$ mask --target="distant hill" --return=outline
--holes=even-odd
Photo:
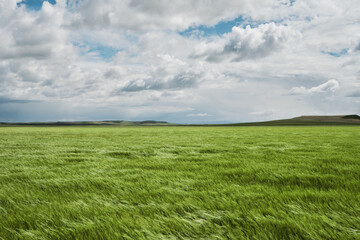
[[[302,116],[289,119],[276,120],[270,121],[258,122],[244,123],[222,124],[175,124],[162,121],[147,120],[145,121],[75,121],[53,122],[36,122],[14,123],[0,123],[0,126],[306,126],[329,125],[360,125],[360,116],[356,115],[337,115],[335,116]]]
[[[175,125],[170,123],[163,121],[145,120],[147,121],[69,121],[47,122],[34,122],[12,123],[0,123],[0,126],[166,126]]]
[[[314,125],[360,125],[360,116],[356,115],[336,115],[334,116],[302,116],[289,119],[276,120],[270,121],[261,122],[247,123],[232,124],[230,125],[243,126],[296,126],[301,125],[299,126]]]

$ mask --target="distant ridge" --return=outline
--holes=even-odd
[[[247,123],[232,124],[230,125],[245,126],[291,126],[322,125],[360,125],[360,116],[356,115],[344,115],[324,116],[320,116],[304,115],[306,116],[294,117],[296,118],[277,120],[261,122]]]
[[[0,126],[166,126],[175,125],[164,121],[147,120],[143,121],[122,121],[124,120],[116,121],[108,120],[106,121],[69,121],[47,122],[33,122],[11,123],[0,123]]]
[[[222,124],[179,124],[169,123],[165,121],[146,120],[144,121],[111,121],[113,120],[105,121],[70,121],[48,122],[35,122],[13,123],[0,123],[0,126],[308,126],[331,125],[360,125],[360,116],[356,115],[345,115],[323,116],[313,116],[310,115],[306,116],[302,116],[289,119],[275,120],[271,121],[257,122],[244,123]]]
[[[360,116],[356,115],[347,115],[342,117],[344,118],[342,119],[359,119],[360,121]]]

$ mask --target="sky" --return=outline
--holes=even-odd
[[[304,115],[329,115],[360,114],[360,0],[196,0],[104,0],[53,0],[49,1],[33,0],[0,0],[0,122],[107,120],[159,120],[177,123],[215,123],[260,121],[289,118]]]

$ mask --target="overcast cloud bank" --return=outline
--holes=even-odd
[[[252,121],[291,117],[308,114],[337,114],[360,113],[359,99],[360,79],[360,2],[355,0],[336,1],[332,0],[313,1],[259,0],[194,1],[132,0],[117,1],[73,0],[57,0],[55,6],[45,1],[39,11],[33,10],[18,0],[0,0],[0,121],[90,120],[111,119],[127,119],[132,120],[153,119],[180,122]],[[232,25],[232,31],[216,34],[204,32],[208,28],[218,29],[220,22]],[[191,28],[193,33],[185,36],[181,32]],[[233,19],[242,19],[239,23]]]

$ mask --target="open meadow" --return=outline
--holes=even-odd
[[[208,239],[360,239],[360,127],[352,126],[284,127],[165,127],[0,127],[0,239]]]

